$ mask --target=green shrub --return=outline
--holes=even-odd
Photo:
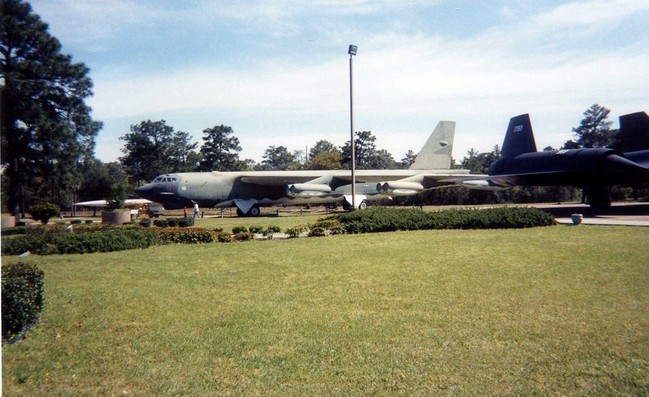
[[[486,209],[456,209],[434,212],[426,212],[419,210],[391,208],[373,208],[365,210],[339,214],[327,219],[337,219],[342,225],[345,231],[349,233],[365,233],[404,230],[451,229],[487,229],[520,228],[555,225],[555,221],[551,215],[536,208],[524,207],[502,207]]]
[[[319,220],[315,223],[313,227],[318,227],[329,231],[330,234],[334,235],[338,234],[342,234],[345,232],[344,228],[342,224],[339,220],[331,218],[326,218],[328,219],[323,219]]]
[[[217,241],[221,243],[228,243],[233,241],[233,237],[231,233],[225,232],[217,232]]]
[[[213,230],[200,228],[188,228],[177,227],[173,228],[167,228],[158,230],[159,240],[161,244],[169,244],[174,243],[187,244],[210,243],[217,240],[217,234]]]
[[[31,206],[29,212],[33,219],[39,221],[43,224],[47,224],[49,221],[49,219],[59,214],[60,212],[60,207],[54,204],[45,204],[41,205],[35,205]]]
[[[122,227],[90,227],[86,228],[80,227],[72,233],[64,233],[60,232],[33,234],[2,239],[2,255],[18,255],[28,251],[39,255],[62,254],[72,254],[116,251],[149,247],[158,241],[158,235],[152,231],[146,230],[138,226],[126,226]]]
[[[178,218],[177,222],[179,227],[189,227],[194,226],[195,222],[195,218],[191,217],[185,217],[183,218]]]
[[[321,227],[313,226],[309,231],[308,236],[311,237],[319,237],[326,236],[326,229],[325,229]]]
[[[168,218],[167,221],[169,227],[177,227],[178,225],[178,219],[174,218]]]
[[[155,220],[154,221],[154,226],[162,228],[169,227],[169,223],[167,219],[157,219]]]
[[[26,331],[28,327],[38,319],[38,315],[42,309],[44,300],[44,273],[33,264],[21,263],[17,263],[2,267],[1,283],[2,309],[2,336],[3,340],[19,335]]]
[[[281,228],[278,226],[272,225],[270,225],[262,231],[263,236],[267,237],[268,239],[272,239],[275,233],[277,233],[281,232]]]
[[[223,228],[221,227],[218,227],[214,228],[214,230],[215,232],[219,233],[223,232]]]
[[[85,224],[92,224],[95,222],[92,220],[87,220],[86,219]]]
[[[273,225],[269,225],[266,229],[267,233],[277,233],[281,232],[281,228],[279,226]]]
[[[235,226],[234,228],[233,226],[232,232],[233,234],[246,233],[248,232],[248,228],[245,226]]]
[[[141,220],[140,223],[141,226],[147,228],[151,226],[151,219],[149,218],[145,218]]]
[[[255,237],[254,233],[246,232],[238,232],[240,233],[236,233],[232,236],[234,241],[247,241],[254,240],[254,236]]]
[[[71,221],[71,224],[74,225],[79,225],[83,223],[83,221],[79,219],[75,219]]]
[[[15,226],[17,227],[12,227],[2,228],[1,233],[2,236],[23,235],[27,234],[26,226]]]
[[[303,232],[307,230],[307,227],[306,227],[302,225],[299,225],[294,227],[288,228],[285,231],[289,238],[295,238],[300,236]]]
[[[265,230],[265,229],[263,226],[259,225],[253,225],[248,228],[249,232],[256,234],[263,234]]]

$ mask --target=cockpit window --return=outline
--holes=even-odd
[[[177,178],[173,177],[165,177],[159,176],[154,179],[152,183],[165,183],[176,182],[177,180]]]

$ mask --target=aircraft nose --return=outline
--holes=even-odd
[[[150,184],[145,184],[145,185],[138,187],[136,190],[137,195],[143,198],[147,198],[147,197],[152,191],[152,185]]]

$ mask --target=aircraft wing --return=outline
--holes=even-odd
[[[438,186],[461,183],[457,178],[468,174],[469,170],[428,170],[428,171],[408,169],[406,170],[357,170],[355,178],[357,184],[376,184],[376,193],[391,196],[411,195]],[[243,174],[239,176],[238,181],[242,183],[270,187],[286,187],[292,195],[301,195],[328,194],[341,187],[351,184],[351,172],[347,170],[338,170],[334,171],[296,171],[272,172]]]
[[[93,207],[99,208],[103,208],[108,206],[108,200],[93,200],[89,201],[74,203],[74,206]],[[124,203],[125,207],[133,206],[137,206],[147,204],[151,204],[152,201],[144,199],[126,199]]]

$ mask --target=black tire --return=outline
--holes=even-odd
[[[259,217],[261,212],[259,207],[255,205],[256,206],[251,207],[247,215],[253,217]]]

